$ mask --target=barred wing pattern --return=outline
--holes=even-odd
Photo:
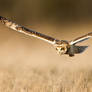
[[[18,32],[20,32],[30,36],[36,37],[40,39],[48,42],[48,43],[55,44],[55,41],[57,41],[57,39],[51,37],[40,33],[35,31],[31,29],[29,29],[25,27],[19,25],[15,23],[10,20],[9,20],[4,17],[0,16],[0,21],[8,27]]]

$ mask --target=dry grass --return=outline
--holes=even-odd
[[[44,71],[35,69],[31,69],[29,70],[20,72],[16,71],[14,74],[14,72],[6,71],[8,70],[4,71],[0,71],[0,92],[92,92],[92,70],[85,70],[87,71],[83,70],[73,71],[68,70],[70,71],[65,71],[57,72],[56,68],[55,70],[51,69],[48,71]]]
[[[90,47],[82,54],[74,56],[76,57],[71,58],[67,56],[58,56],[55,52],[54,48],[52,47],[48,44],[42,41],[29,37],[22,35],[16,32],[10,31],[10,29],[4,28],[1,25],[0,30],[1,34],[0,35],[0,60],[0,92],[92,92],[92,54],[91,49],[92,51],[92,45],[90,45]],[[87,31],[84,31],[90,28],[91,31],[91,27],[89,27],[87,28],[78,28],[71,29],[68,28],[68,31],[71,30],[70,32],[66,32],[67,29],[63,29],[65,31],[62,33],[55,32],[56,29],[52,28],[43,28],[45,29],[44,32],[42,32],[43,30],[44,29],[38,29],[39,32],[40,30],[43,34],[44,33],[47,32],[47,33],[56,35],[58,37],[64,39],[62,38],[70,39],[78,36],[83,33],[87,33]],[[92,42],[91,39],[85,43],[81,43],[84,44],[88,44]],[[50,31],[46,31],[46,30],[53,30],[53,33]],[[80,32],[76,31],[78,30],[82,32]],[[62,29],[58,29],[58,30],[62,30]],[[76,30],[74,31],[73,31],[74,29]],[[3,33],[2,31],[3,29]],[[71,34],[72,32],[72,36]]]

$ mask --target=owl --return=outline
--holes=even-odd
[[[89,46],[80,46],[76,45],[76,44],[86,40],[92,37],[92,32],[86,34],[82,36],[70,41],[64,40],[60,40],[49,36],[35,31],[31,29],[29,29],[23,26],[19,25],[8,19],[4,17],[0,16],[0,22],[7,26],[8,27],[18,32],[22,33],[26,35],[32,36],[47,42],[51,44],[55,47],[56,50],[59,55],[65,55],[65,54],[70,56],[71,57],[75,55],[75,54],[79,54],[83,52],[84,52],[84,50]]]

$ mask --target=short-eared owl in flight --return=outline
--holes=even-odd
[[[0,21],[8,27],[18,32],[24,33],[24,34],[38,38],[47,42],[53,45],[56,49],[58,53],[58,54],[62,55],[63,54],[68,54],[70,56],[74,56],[74,54],[78,54],[83,52],[88,46],[77,46],[76,44],[85,40],[90,39],[88,38],[92,37],[92,32],[91,32],[87,34],[77,38],[71,41],[63,40],[59,40],[46,35],[42,34],[31,29],[29,29],[20,25],[19,25],[15,23],[10,20],[7,19],[7,18],[0,16]]]

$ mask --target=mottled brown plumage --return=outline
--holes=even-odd
[[[77,38],[71,41],[63,40],[59,40],[49,36],[43,34],[35,31],[31,29],[29,29],[25,27],[19,25],[14,22],[12,22],[12,21],[7,19],[7,18],[0,16],[0,19],[1,23],[2,23],[8,27],[18,32],[24,33],[24,34],[38,38],[42,40],[46,41],[51,44],[56,48],[57,52],[57,53],[61,55],[62,54],[68,54],[70,56],[74,56],[74,54],[78,54],[83,52],[88,46],[76,46],[77,43],[81,42],[90,38],[91,36],[92,38],[92,32],[91,32],[87,34]]]

